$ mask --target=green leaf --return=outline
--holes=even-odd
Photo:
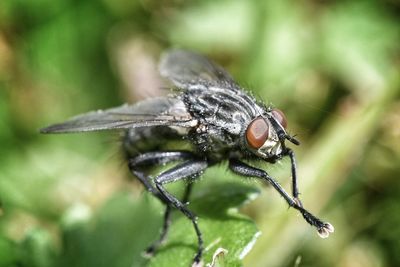
[[[258,192],[255,188],[237,181],[235,182],[228,182],[221,181],[196,188],[191,202],[189,208],[195,212],[199,218],[198,222],[203,235],[205,251],[203,258],[204,264],[211,264],[214,254],[218,254],[216,261],[219,265],[214,266],[241,266],[241,260],[251,248],[258,235],[258,231],[254,223],[248,218],[238,213],[237,208],[245,202],[254,197]],[[166,243],[150,261],[150,266],[190,266],[197,249],[197,239],[191,222],[186,218],[178,214],[175,219],[168,237]],[[220,253],[223,248],[224,253]]]
[[[58,266],[79,266],[92,267],[111,266],[116,267],[139,266],[190,266],[197,249],[197,239],[191,222],[179,212],[174,211],[170,231],[165,242],[151,259],[143,258],[143,250],[158,238],[162,224],[164,208],[161,203],[146,192],[140,197],[135,199],[130,192],[118,193],[103,206],[94,216],[90,217],[90,211],[78,207],[63,219],[63,250],[60,257]],[[218,181],[209,183],[203,181],[194,185],[192,196],[189,208],[199,216],[199,225],[203,234],[205,251],[203,258],[203,263],[211,263],[214,255],[215,266],[241,266],[241,260],[251,247],[258,235],[258,231],[254,223],[248,217],[238,214],[238,207],[255,196],[259,191],[239,180],[229,182],[219,179]]]

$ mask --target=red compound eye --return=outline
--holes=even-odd
[[[269,131],[269,127],[267,123],[264,118],[260,117],[258,117],[252,121],[249,125],[246,131],[246,138],[248,143],[252,148],[257,149],[261,147],[264,144],[268,137]]]
[[[272,112],[272,116],[279,122],[282,127],[286,129],[287,125],[287,120],[284,114],[281,110],[277,109],[273,109]]]

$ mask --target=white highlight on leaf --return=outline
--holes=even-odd
[[[195,262],[193,263],[191,267],[203,267],[203,261],[201,261],[197,263]]]
[[[261,235],[261,232],[257,232],[254,236],[252,240],[246,245],[242,251],[239,256],[239,259],[242,260],[248,253],[252,248],[260,235]]]
[[[229,252],[227,251],[229,250],[227,250],[223,248],[219,247],[214,253],[213,256],[212,261],[211,263],[206,265],[208,267],[214,267],[216,263],[216,261],[218,257],[222,257]]]
[[[294,267],[299,267],[301,263],[302,258],[301,255],[298,255],[295,261]]]
[[[204,250],[205,252],[210,250],[210,249],[221,241],[221,237],[219,237],[216,239],[207,246]]]
[[[89,206],[85,204],[81,203],[77,203],[67,210],[65,214],[62,219],[63,222],[65,226],[71,226],[84,222],[88,221],[92,215],[92,212]]]

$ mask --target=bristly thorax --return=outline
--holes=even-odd
[[[218,87],[214,85],[202,84],[197,84],[192,86],[182,94],[182,98],[188,110],[193,117],[198,120],[198,126],[189,133],[189,137],[200,152],[216,158],[223,158],[226,153],[232,153],[232,150],[240,150],[242,144],[244,131],[253,118],[257,116],[262,112],[262,108],[258,106],[254,99],[242,91],[234,88]]]

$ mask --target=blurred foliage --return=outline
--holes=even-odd
[[[166,92],[155,70],[160,52],[170,47],[183,47],[206,54],[225,67],[259,98],[285,111],[291,133],[296,133],[303,144],[295,148],[298,158],[301,197],[305,206],[335,225],[336,233],[326,240],[321,240],[271,188],[265,189],[259,197],[241,210],[253,218],[261,234],[254,247],[244,259],[244,266],[400,266],[399,248],[400,244],[400,105],[399,96],[400,74],[400,6],[398,1],[356,0],[341,1],[281,1],[241,0],[203,1],[107,0],[99,1],[1,0],[0,5],[0,197],[0,266],[141,266],[148,262],[139,254],[157,235],[161,224],[162,210],[159,204],[143,194],[139,183],[128,181],[125,163],[119,158],[119,137],[99,134],[40,136],[37,129],[46,125],[89,110],[110,107]],[[239,264],[236,258],[230,258],[246,244],[256,231],[252,222],[239,214],[224,213],[227,208],[240,206],[254,190],[253,183],[232,184],[231,176],[223,165],[207,173],[195,187],[193,206],[200,214],[207,244],[216,238],[213,233],[219,232],[236,240],[224,239],[221,244],[229,249],[224,257],[229,266]],[[159,266],[166,262],[177,261],[174,244],[194,244],[194,237],[179,232],[180,228],[191,229],[186,219],[176,213],[170,238],[150,265]],[[290,186],[288,161],[283,159],[282,164],[263,166],[286,187]],[[189,246],[183,246],[184,259],[191,258],[194,250]],[[208,213],[201,213],[214,206],[218,208],[218,216]],[[225,182],[216,187],[219,191],[212,191],[214,180]],[[208,196],[202,206],[200,197],[202,192]],[[232,223],[240,228],[227,232]],[[213,254],[211,250],[206,253],[207,263]],[[238,200],[229,206],[229,196]],[[241,228],[245,233],[237,239]]]

